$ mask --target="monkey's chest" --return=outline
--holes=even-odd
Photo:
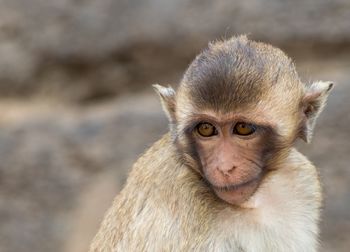
[[[313,251],[316,246],[316,238],[317,228],[316,222],[314,222],[304,214],[293,211],[286,211],[282,214],[266,209],[271,212],[255,211],[237,214],[229,210],[224,211],[219,215],[215,225],[212,230],[206,247],[213,251],[242,251],[246,252],[285,251],[296,252],[309,251]]]

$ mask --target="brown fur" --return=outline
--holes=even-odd
[[[282,89],[297,98],[301,97],[303,87],[296,73],[295,67],[290,59],[280,50],[269,45],[248,40],[244,35],[237,38],[212,44],[195,59],[185,74],[180,87],[183,88],[189,93],[192,100],[201,110],[208,108],[217,111],[230,112],[238,107],[254,103],[264,97],[273,89],[282,91]],[[221,92],[224,90],[230,90],[230,92]],[[282,81],[285,85],[279,85]]]

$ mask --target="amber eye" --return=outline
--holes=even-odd
[[[240,122],[236,124],[234,128],[234,133],[239,135],[246,136],[252,134],[256,131],[256,127],[254,125],[247,123]]]
[[[211,124],[209,123],[199,123],[196,128],[198,133],[199,134],[204,137],[209,137],[217,134],[216,128]]]

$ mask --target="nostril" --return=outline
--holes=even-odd
[[[231,174],[236,168],[236,166],[232,166],[232,168],[228,170],[228,174],[229,172]]]
[[[229,169],[222,169],[218,167],[216,169],[225,176],[227,177],[231,175],[234,171],[236,168],[236,166],[233,166]]]

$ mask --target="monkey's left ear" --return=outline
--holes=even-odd
[[[175,120],[176,102],[175,98],[176,94],[173,88],[169,87],[164,87],[160,85],[156,84],[153,85],[153,87],[159,96],[160,97],[163,109],[167,116],[170,122],[174,122]]]
[[[309,143],[311,140],[316,120],[319,115],[322,111],[325,105],[329,94],[334,85],[332,82],[325,82],[319,81],[312,84],[306,88],[306,93],[303,99],[303,106],[304,120],[300,134],[300,136],[305,142]]]

